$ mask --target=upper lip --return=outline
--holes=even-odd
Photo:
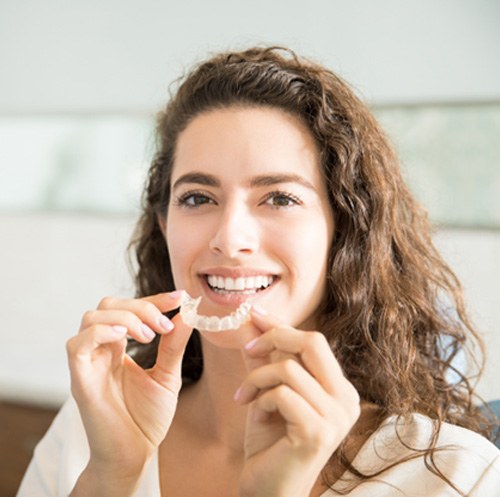
[[[276,272],[260,269],[248,268],[240,267],[236,268],[226,267],[215,267],[211,268],[208,268],[198,273],[203,276],[211,275],[215,275],[224,277],[235,278],[245,277],[260,276],[277,276]]]

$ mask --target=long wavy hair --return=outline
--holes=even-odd
[[[488,435],[489,424],[476,407],[471,379],[454,366],[457,355],[467,349],[483,355],[482,342],[467,317],[459,281],[434,247],[427,215],[413,197],[402,176],[397,158],[388,139],[369,109],[340,77],[314,62],[300,58],[290,50],[274,47],[257,47],[243,51],[218,54],[198,65],[179,82],[166,107],[159,115],[157,125],[157,152],[152,162],[143,199],[143,210],[131,246],[135,259],[137,297],[174,290],[169,255],[158,221],[158,215],[165,219],[169,203],[170,179],[178,136],[195,117],[204,112],[234,106],[266,106],[289,112],[304,122],[317,142],[321,155],[322,171],[335,221],[335,233],[329,253],[326,291],[319,310],[319,331],[325,334],[345,374],[359,392],[361,399],[377,405],[383,415],[406,416],[417,411],[436,421],[435,435],[428,449],[423,454],[432,472],[440,473],[432,461],[440,425],[446,421]],[[199,337],[194,333],[184,359],[183,376],[186,381],[195,381],[201,376],[203,365]],[[146,346],[134,345],[136,360],[147,368],[155,362],[156,341]],[[345,457],[342,445],[332,457],[362,480],[370,476],[359,473]],[[469,362],[481,369],[479,361],[473,362],[468,352]]]

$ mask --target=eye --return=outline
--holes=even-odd
[[[275,191],[268,194],[265,200],[265,203],[275,208],[284,208],[291,207],[295,205],[301,205],[302,203],[299,198],[292,194],[284,192],[279,191]]]
[[[206,204],[215,203],[210,197],[205,194],[201,192],[187,192],[176,199],[176,205],[183,206],[190,208],[195,208],[202,205]]]

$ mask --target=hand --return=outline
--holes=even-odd
[[[178,315],[170,321],[162,313],[177,308],[180,304],[181,292],[154,295],[143,299],[122,299],[106,298],[101,301],[97,310],[88,312],[84,315],[79,333],[67,342],[72,394],[78,404],[87,435],[91,454],[89,465],[96,473],[119,479],[134,478],[139,476],[145,464],[166,435],[176,410],[178,394],[181,386],[181,365],[185,347],[192,330],[184,325]],[[161,334],[156,365],[145,371],[126,354],[126,334],[142,343],[148,343],[154,338],[155,332]]]
[[[308,496],[325,464],[353,426],[360,414],[359,395],[353,386],[344,376],[325,337],[321,333],[301,331],[285,325],[274,318],[252,312],[252,322],[256,329],[257,337],[246,345],[244,353],[249,372],[235,396],[237,402],[249,405],[245,443],[245,462],[240,481],[240,495],[245,497],[256,496]]]

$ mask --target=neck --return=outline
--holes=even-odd
[[[234,452],[243,452],[243,445],[247,408],[236,403],[233,399],[234,394],[248,373],[240,350],[220,348],[207,342],[203,342],[203,373],[200,379],[194,384],[186,388],[181,397],[180,401],[189,412],[189,416],[183,418],[190,420],[190,429],[195,431],[198,437],[203,438],[206,442],[218,444]]]

